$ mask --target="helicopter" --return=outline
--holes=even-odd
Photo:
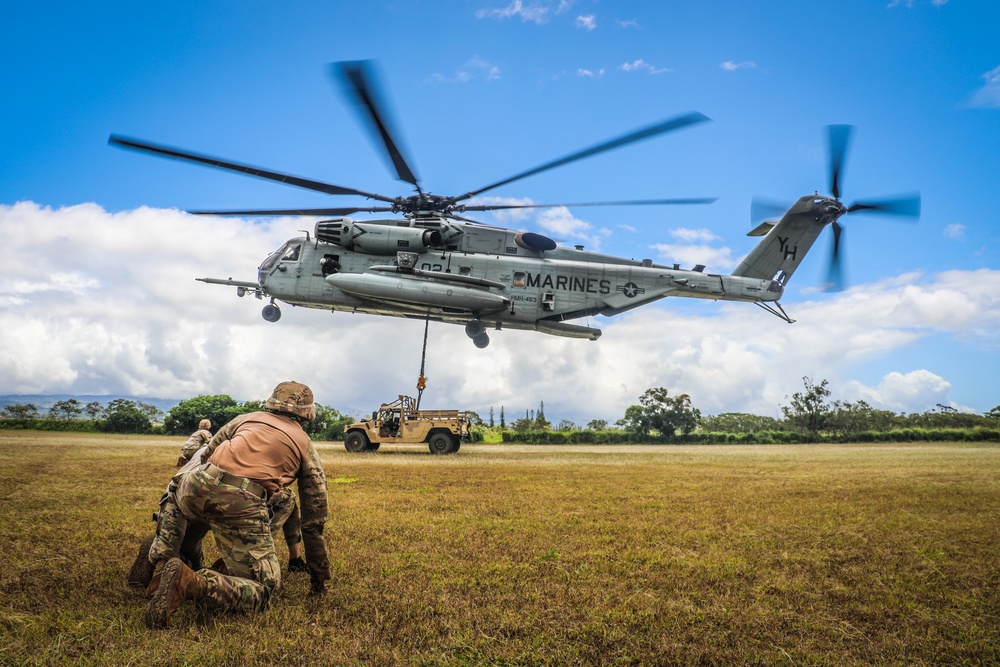
[[[840,173],[850,134],[849,126],[831,126],[831,196],[804,195],[776,219],[764,221],[748,234],[763,237],[731,275],[707,273],[703,264],[688,269],[587,251],[581,246],[566,249],[544,234],[506,229],[467,218],[466,213],[530,208],[699,204],[710,204],[715,198],[684,198],[551,204],[475,204],[473,197],[507,184],[588,157],[708,121],[704,114],[693,112],[661,121],[454,197],[426,192],[399,146],[380,100],[370,60],[332,64],[333,78],[341,80],[390,161],[397,179],[413,186],[415,194],[393,197],[272,171],[118,135],[109,136],[109,145],[227,170],[332,195],[349,195],[377,201],[383,204],[297,209],[188,211],[197,215],[248,216],[320,216],[312,232],[289,240],[260,263],[255,281],[197,277],[204,283],[235,286],[237,295],[268,299],[261,316],[270,323],[282,317],[278,302],[308,308],[437,321],[462,326],[478,349],[490,345],[489,330],[513,329],[597,341],[602,330],[575,322],[595,315],[614,316],[670,296],[753,303],[792,324],[780,303],[786,285],[825,226],[832,225],[834,238],[832,266],[839,266],[840,217],[857,211],[918,215],[919,198],[843,205],[840,200]],[[347,216],[357,213],[391,213],[402,217],[356,220]],[[753,213],[770,212],[773,205],[754,201]]]

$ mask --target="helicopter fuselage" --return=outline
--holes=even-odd
[[[765,302],[780,300],[783,288],[774,280],[704,273],[701,267],[689,270],[576,249],[563,248],[538,235],[526,235],[500,228],[405,220],[378,220],[356,221],[346,218],[317,224],[317,236],[290,239],[260,265],[257,279],[264,296],[296,306],[434,320],[466,325],[470,336],[486,328],[512,328],[596,340],[601,330],[567,322],[595,315],[615,315],[668,296],[680,296],[732,301]],[[329,234],[330,222],[339,228],[335,235]]]

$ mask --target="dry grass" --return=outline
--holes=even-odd
[[[332,514],[326,537],[336,572],[325,598],[310,598],[306,575],[288,575],[282,596],[265,615],[198,618],[193,606],[183,609],[167,631],[150,632],[141,624],[144,601],[123,583],[139,539],[152,528],[148,519],[172,470],[180,439],[0,431],[0,538],[6,562],[0,572],[0,664],[466,664],[793,664],[1000,664],[1000,447],[939,444],[898,446],[592,447],[465,446],[457,457],[432,457],[422,448],[398,448],[372,455],[349,455],[336,445],[321,448],[329,479]]]

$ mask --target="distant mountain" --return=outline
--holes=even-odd
[[[141,402],[155,406],[165,413],[167,413],[180,402],[180,399],[169,399],[113,395],[82,395],[60,394],[31,394],[27,395],[0,395],[0,409],[12,404],[34,404],[38,409],[40,414],[44,416],[55,403],[71,399],[75,399],[84,405],[94,401],[98,402],[103,406],[116,399],[122,398],[136,402]]]

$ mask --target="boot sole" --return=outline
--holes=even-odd
[[[154,566],[148,559],[148,554],[156,535],[150,535],[143,539],[139,546],[138,553],[127,577],[127,581],[128,585],[134,588],[143,589],[147,588],[152,578]]]
[[[163,568],[159,587],[150,601],[145,614],[145,623],[149,629],[161,629],[167,627],[172,605],[176,608],[177,604],[171,604],[182,593],[179,589],[179,581],[183,566],[182,561],[178,558],[172,558]]]

